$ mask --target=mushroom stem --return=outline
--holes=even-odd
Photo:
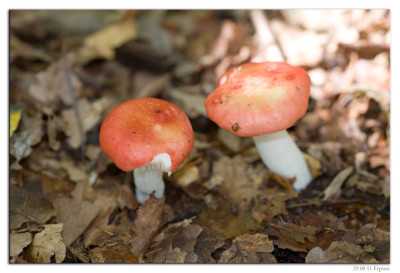
[[[155,197],[159,198],[164,196],[164,191],[165,187],[163,177],[163,173],[167,171],[170,176],[171,157],[167,154],[163,153],[154,157],[152,161],[140,167],[133,170],[133,174],[135,186],[136,199],[141,205],[147,200],[152,192],[155,192]]]
[[[274,133],[252,137],[255,143],[259,153],[264,163],[269,169],[272,172],[276,174],[287,178],[296,177],[293,187],[296,190],[300,190],[306,187],[312,181],[312,176],[307,164],[303,155],[286,130],[285,130]]]

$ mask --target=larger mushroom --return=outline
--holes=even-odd
[[[243,137],[252,137],[263,161],[272,172],[287,178],[296,177],[293,187],[297,190],[305,188],[313,178],[301,152],[286,130],[290,127],[301,117],[306,113],[309,97],[311,81],[306,71],[299,67],[293,66],[283,62],[265,62],[263,63],[248,63],[232,68],[219,78],[216,90],[207,97],[205,104],[208,117],[221,127],[236,135]]]
[[[164,172],[170,174],[178,169],[178,168],[188,155],[193,146],[194,138],[193,131],[189,119],[183,111],[174,105],[164,100],[153,98],[144,98],[126,101],[114,108],[107,116],[103,122],[100,131],[100,145],[104,153],[113,160],[117,167],[126,172],[133,171],[136,191],[136,197],[139,203],[143,203],[154,190],[156,198],[164,195],[164,182],[162,176]]]

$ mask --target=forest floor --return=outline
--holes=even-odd
[[[312,263],[390,263],[390,12],[386,10],[323,10],[304,11],[294,10],[252,11],[248,10],[114,11],[18,11],[10,11],[10,155],[9,200],[10,263]],[[231,67],[250,61],[265,61],[280,58],[307,71],[312,82],[308,112],[288,131],[305,155],[314,178],[307,188],[299,192],[292,189],[293,179],[286,179],[271,173],[261,160],[251,138],[241,138],[221,129],[206,117],[204,99],[215,89],[218,78]],[[167,100],[179,107],[189,116],[195,135],[194,147],[178,171],[167,177],[165,197],[151,198],[141,206],[136,201],[132,174],[121,171],[101,151],[98,137],[101,124],[108,112],[122,101],[142,97],[155,97]]]

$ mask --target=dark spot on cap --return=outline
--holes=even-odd
[[[136,131],[132,131],[133,134],[136,134]]]
[[[232,128],[232,130],[236,132],[240,129],[241,129],[238,123],[234,123],[236,124],[233,124],[231,128]]]
[[[296,88],[297,92],[301,93],[302,91],[297,85]]]
[[[156,110],[155,113],[161,113],[161,110]]]

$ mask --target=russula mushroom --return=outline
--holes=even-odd
[[[207,97],[205,104],[208,117],[222,128],[238,136],[245,137],[252,137],[263,161],[272,173],[288,178],[296,177],[293,187],[297,190],[305,188],[313,178],[301,152],[287,132],[286,129],[293,125],[296,121],[306,113],[309,97],[311,81],[306,71],[299,67],[293,66],[283,62],[265,62],[263,63],[247,63],[230,69],[219,78],[216,90]]]
[[[164,100],[153,98],[141,98],[124,102],[113,109],[107,116],[101,126],[99,139],[101,148],[106,155],[112,159],[117,167],[126,172],[133,171],[136,191],[136,197],[139,203],[143,203],[154,190],[156,198],[164,195],[164,190],[165,186],[162,176],[165,171],[168,175],[177,170],[180,165],[185,159],[193,147],[194,137],[192,127],[188,118],[184,112],[174,105]]]

